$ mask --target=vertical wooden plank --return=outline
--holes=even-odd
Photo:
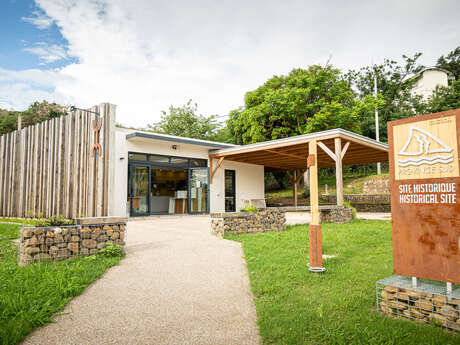
[[[41,123],[37,125],[37,147],[35,147],[37,160],[36,161],[36,167],[35,184],[37,193],[35,199],[35,216],[38,217],[42,213],[41,208],[41,186],[42,164],[42,139],[43,135],[42,130],[42,125]]]
[[[335,164],[336,174],[336,183],[337,201],[337,205],[339,206],[343,206],[343,182],[342,151],[341,138],[336,138],[334,139],[335,143],[335,150],[336,160]]]
[[[4,198],[4,215],[7,216],[9,215],[9,206],[11,202],[10,196],[11,172],[11,161],[12,139],[12,134],[8,132],[6,140],[6,156],[5,179],[5,186],[4,188],[5,192],[3,196]]]
[[[60,166],[61,184],[60,207],[60,213],[65,214],[67,209],[66,206],[67,184],[66,171],[66,156],[68,143],[67,128],[68,121],[70,114],[62,118],[61,129],[61,161]]]
[[[297,172],[295,169],[293,172],[293,177],[292,181],[293,185],[293,193],[294,203],[294,207],[297,208],[297,176]]]
[[[18,213],[20,217],[24,217],[26,212],[26,205],[27,201],[26,192],[26,180],[27,182],[25,165],[27,162],[28,151],[27,149],[28,135],[28,131],[25,127],[21,132],[20,143],[21,141],[20,153],[21,151],[20,166],[20,170],[19,179],[20,177],[19,186],[19,198],[20,196],[19,204]]]
[[[103,151],[95,153],[97,160],[97,180],[96,184],[97,192],[97,216],[102,216],[103,212],[103,182],[104,164],[104,160]],[[102,125],[105,126],[105,119],[102,117],[104,108],[103,105],[97,108],[100,113],[99,119],[99,124],[102,120]],[[104,146],[104,126],[98,133],[99,137],[98,142]]]
[[[3,216],[3,209],[4,201],[3,197],[5,193],[4,192],[4,188],[5,180],[4,176],[5,160],[5,151],[4,153],[5,147],[5,135],[1,135],[3,136],[0,136],[0,216]]]
[[[75,166],[74,162],[75,156],[75,124],[77,113],[73,113],[70,117],[69,130],[70,135],[69,136],[70,140],[69,151],[69,174],[68,172],[69,180],[69,193],[68,197],[69,203],[68,213],[67,217],[72,218],[75,214],[75,170],[74,172]]]
[[[88,167],[88,213],[91,218],[96,215],[94,211],[95,209],[95,187],[94,189],[95,183],[95,158],[91,151],[91,147],[94,142],[94,133],[92,129],[92,123],[95,118],[94,114],[88,114],[89,121],[88,126],[88,130],[89,136],[88,134],[89,143],[88,148],[89,146],[88,159],[89,162]]]
[[[77,180],[77,212],[76,210],[77,217],[83,216],[82,207],[82,188],[83,190],[82,181],[82,177],[83,173],[82,168],[82,137],[83,131],[82,122],[85,115],[84,113],[80,112],[77,121],[77,139],[76,137],[77,143],[77,165],[76,169],[77,177],[76,182]]]
[[[102,216],[109,216],[109,166],[110,150],[112,149],[110,145],[110,135],[112,135],[110,126],[111,122],[111,114],[109,109],[110,105],[105,103],[103,105],[104,122],[103,125],[104,132],[103,153],[103,165],[104,169],[103,188],[103,203]]]

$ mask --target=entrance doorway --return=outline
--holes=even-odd
[[[130,153],[128,165],[128,199],[131,216],[139,216],[169,214],[196,214],[209,212],[209,174],[207,166],[207,160],[134,153]]]

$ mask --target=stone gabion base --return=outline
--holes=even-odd
[[[441,293],[435,293],[414,289],[382,284],[377,283],[377,305],[378,309],[388,316],[408,318],[420,322],[431,323],[456,331],[460,331],[460,318],[459,314],[460,298]]]
[[[344,207],[333,207],[335,208],[320,209],[320,222],[323,223],[348,223],[352,221],[353,220],[353,216],[352,209],[351,209]]]
[[[276,210],[263,210],[265,211],[253,212],[221,213],[211,214],[211,234],[221,237],[226,233],[242,234],[243,233],[256,233],[268,231],[284,231],[286,228],[286,219],[284,211]]]
[[[126,223],[118,223],[116,224],[102,224],[82,225],[55,227],[46,227],[24,228],[20,229],[19,256],[19,265],[23,266],[41,260],[61,260],[75,257],[79,255],[93,255],[98,253],[101,249],[105,248],[108,242],[124,246],[126,237]]]

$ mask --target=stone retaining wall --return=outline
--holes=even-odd
[[[391,212],[391,203],[390,194],[344,194],[344,201],[349,202],[357,211],[362,212]],[[337,200],[336,195],[321,195],[321,200],[328,203],[336,204]]]
[[[277,209],[273,209],[269,210],[265,210],[256,212],[215,213],[211,215],[211,234],[221,237],[226,233],[242,234],[243,233],[258,233],[272,230],[275,231],[284,231],[286,228],[286,221],[285,212]]]
[[[126,221],[122,222],[108,224],[104,222],[94,224],[86,224],[82,225],[64,226],[44,227],[24,228],[20,229],[19,252],[19,265],[28,265],[29,263],[41,260],[61,260],[69,258],[73,258],[79,255],[93,255],[98,253],[101,249],[105,248],[108,242],[124,246],[126,238]]]
[[[344,207],[334,207],[330,208],[321,208],[319,209],[320,215],[320,222],[323,223],[348,223],[352,221],[353,220],[353,216],[352,209]]]
[[[460,298],[455,298],[442,294],[418,291],[413,289],[404,288],[393,286],[386,286],[377,291],[377,297],[378,309],[387,315],[395,317],[402,317],[411,319],[421,322],[432,323],[447,328],[451,330],[460,331],[460,319],[459,314]]]

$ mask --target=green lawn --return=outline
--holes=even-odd
[[[18,267],[17,262],[17,246],[12,240],[18,237],[18,226],[12,225],[0,224],[0,344],[17,344],[29,333],[35,328],[51,321],[51,316],[62,309],[73,297],[79,294],[91,283],[98,278],[110,267],[117,264],[121,258],[117,257],[88,256],[56,263],[47,263],[33,264],[26,267]]]
[[[389,318],[376,311],[376,301],[375,288],[376,281],[392,274],[391,221],[356,221],[350,224],[323,224],[323,253],[338,256],[324,261],[324,265],[327,269],[326,274],[312,274],[306,270],[308,233],[306,225],[289,226],[286,232],[269,232],[264,234],[226,235],[225,238],[242,242],[258,315],[258,321],[264,344],[386,344],[428,344],[437,345],[460,344],[460,335],[453,334],[433,325],[420,324],[407,320]]]

